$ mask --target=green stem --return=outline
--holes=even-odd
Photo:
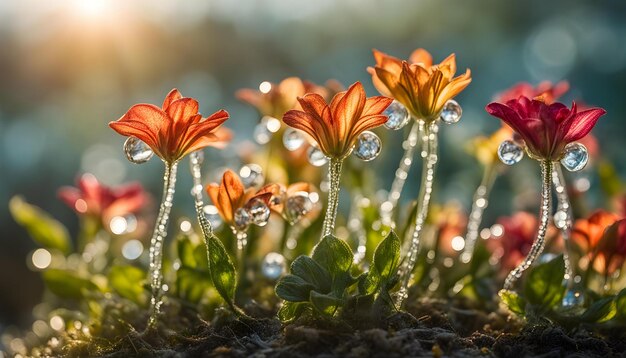
[[[406,258],[400,272],[401,284],[400,289],[397,295],[396,306],[401,308],[404,301],[408,296],[408,288],[416,263],[419,252],[421,235],[428,214],[434,179],[436,164],[438,160],[438,152],[437,148],[438,140],[437,134],[438,128],[436,123],[431,123],[424,126],[423,137],[422,141],[424,146],[422,152],[423,164],[420,189],[417,202],[418,206],[412,237]]]
[[[148,323],[148,329],[156,328],[158,317],[162,303],[162,283],[163,277],[162,272],[163,242],[167,234],[167,229],[169,221],[169,217],[173,201],[175,190],[177,168],[178,162],[170,163],[165,162],[165,168],[163,194],[158,214],[150,244],[149,257],[150,255],[150,267],[151,287],[152,295],[150,303],[150,317]]]
[[[322,234],[322,238],[333,233],[334,231],[335,224],[338,208],[340,185],[340,179],[343,160],[334,158],[330,160],[329,169],[330,187],[329,189],[328,200],[325,217],[323,224]]]
[[[552,181],[551,180],[552,169],[553,163],[549,160],[543,160],[541,163],[542,187],[541,195],[540,220],[540,224],[536,238],[532,245],[529,253],[526,257],[514,270],[510,272],[505,281],[504,285],[504,289],[509,290],[513,289],[517,281],[522,275],[524,271],[532,265],[543,251],[545,246],[545,238],[549,223],[552,197],[551,188]]]

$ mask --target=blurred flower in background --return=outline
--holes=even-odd
[[[41,285],[36,275],[28,271],[24,258],[35,246],[8,216],[7,204],[10,197],[19,192],[77,232],[79,223],[72,211],[56,199],[57,188],[71,184],[77,172],[93,173],[101,185],[114,187],[130,180],[142,181],[149,193],[159,193],[162,175],[158,160],[139,167],[128,165],[122,150],[123,139],[107,129],[107,123],[118,118],[119,114],[136,102],[158,103],[172,86],[199,100],[201,113],[212,113],[224,107],[230,114],[229,126],[235,135],[224,151],[207,151],[205,162],[211,178],[223,173],[223,167],[236,168],[243,164],[236,151],[251,141],[253,131],[260,118],[255,109],[237,100],[234,94],[238,89],[270,84],[295,76],[321,84],[331,77],[342,83],[364,82],[368,94],[374,90],[365,67],[371,64],[371,49],[376,48],[387,53],[407,55],[418,46],[432,50],[434,59],[456,52],[460,68],[472,68],[473,82],[470,90],[461,92],[465,121],[442,132],[442,150],[450,153],[439,167],[439,202],[454,198],[467,208],[481,173],[459,146],[477,135],[494,132],[499,124],[486,116],[481,108],[500,90],[518,82],[569,81],[571,89],[563,100],[578,99],[606,108],[609,115],[594,128],[603,156],[615,164],[615,172],[624,178],[626,171],[620,145],[605,145],[623,140],[625,108],[621,105],[626,87],[626,47],[619,45],[626,36],[626,4],[619,2],[532,1],[521,3],[486,0],[463,2],[448,0],[337,1],[271,0],[234,2],[229,0],[191,1],[53,0],[0,1],[0,174],[0,332],[7,323],[28,324],[32,307],[40,299]],[[510,186],[523,189],[534,185],[515,175],[496,184],[484,224],[491,225],[495,218],[510,213]],[[393,173],[401,146],[388,145],[372,165],[374,173]],[[190,196],[180,191],[173,215],[194,215]],[[596,173],[589,174],[591,208],[604,200]],[[402,140],[402,133],[384,133],[383,143]],[[380,187],[388,187],[393,179],[391,175],[379,175]],[[407,185],[406,198],[416,197],[417,185]],[[191,186],[189,178],[181,178],[181,186]],[[416,181],[415,173],[409,173],[409,183]]]

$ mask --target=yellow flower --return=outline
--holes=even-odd
[[[513,132],[510,127],[504,125],[489,137],[481,136],[474,138],[470,143],[468,147],[468,152],[476,157],[481,164],[488,166],[499,161],[498,154],[498,148],[503,141],[511,139],[513,136]]]
[[[453,77],[456,71],[456,63],[454,53],[449,56],[439,64],[433,65],[431,56],[426,50],[418,49],[411,55],[410,62],[400,60],[374,49],[374,56],[377,62],[375,67],[367,69],[372,76],[374,84],[381,94],[392,97],[405,106],[416,119],[421,119],[428,123],[432,122],[438,118],[445,103],[461,92],[471,81],[469,68],[463,75]]]

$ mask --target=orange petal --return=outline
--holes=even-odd
[[[426,50],[422,48],[418,48],[411,54],[409,58],[409,62],[412,64],[417,64],[417,63],[421,64],[426,67],[428,67],[432,66],[433,62],[433,60],[431,54]]]
[[[239,208],[238,204],[244,193],[244,188],[242,183],[238,176],[232,170],[227,170],[223,176],[222,182],[219,187],[219,191],[217,197],[217,201],[223,212],[224,221],[232,222],[234,217],[234,211]]]
[[[170,118],[175,122],[184,122],[189,120],[189,118],[198,114],[199,106],[198,102],[192,98],[182,98],[171,102],[166,111]]]
[[[164,101],[162,107],[162,108],[165,112],[167,109],[173,101],[180,99],[183,97],[181,93],[175,88],[169,92]]]

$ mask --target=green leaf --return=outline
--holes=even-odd
[[[189,237],[183,236],[177,240],[177,245],[176,245],[178,257],[181,262],[181,266],[193,268],[197,266],[196,258],[194,254],[194,246]],[[204,252],[204,256],[206,257],[206,252]]]
[[[400,257],[400,248],[401,244],[399,238],[392,230],[387,236],[377,247],[374,253],[373,266],[376,266],[376,271],[381,278],[388,279],[397,273]]]
[[[283,277],[277,283],[275,290],[277,296],[284,300],[292,302],[304,302],[309,300],[310,293],[315,287],[310,283],[298,276],[289,274]]]
[[[56,249],[67,255],[71,250],[70,238],[67,229],[59,222],[39,208],[24,201],[22,197],[18,196],[14,196],[9,203],[9,209],[15,221],[26,229],[33,240],[48,249]]]
[[[337,238],[332,235],[327,235],[316,246],[313,251],[312,258],[324,268],[333,276],[337,275],[341,272],[345,272],[349,270],[353,261],[353,254],[351,249],[344,241]]]
[[[302,314],[307,308],[308,304],[304,302],[284,302],[278,312],[278,317],[282,323],[288,323],[293,321],[302,315]]]
[[[291,273],[301,278],[306,282],[312,285],[316,291],[328,293],[332,283],[332,279],[329,273],[315,261],[309,257],[301,255],[292,262],[291,269]]]
[[[136,267],[128,265],[122,266],[113,266],[108,273],[108,278],[111,288],[121,296],[134,302],[141,306],[145,306],[148,301],[148,296],[143,287],[143,283],[146,279],[146,272]]]
[[[322,314],[330,316],[334,315],[338,308],[342,304],[341,300],[331,295],[319,293],[315,291],[310,291],[310,301],[315,310]]]
[[[215,288],[223,299],[228,303],[231,308],[235,309],[234,298],[237,282],[237,277],[235,267],[224,246],[220,240],[214,236],[204,238],[206,239],[207,244],[209,268],[209,272]]]
[[[588,322],[599,323],[607,321],[611,319],[615,316],[617,312],[616,307],[616,303],[614,297],[608,297],[599,300],[595,302],[585,311],[581,317],[581,320]]]
[[[615,299],[616,309],[616,315],[618,319],[622,320],[626,320],[626,288],[620,291],[617,295]]]
[[[182,265],[176,272],[176,289],[179,297],[185,300],[196,304],[200,302],[205,295],[206,291],[211,287],[208,270],[203,271],[191,268]]]
[[[548,262],[538,265],[531,270],[524,284],[524,296],[529,303],[544,309],[549,309],[561,302],[565,292],[565,288],[562,283],[565,270],[563,256],[561,255]]]
[[[525,314],[525,307],[526,305],[524,299],[516,293],[512,291],[502,289],[504,290],[500,290],[498,294],[501,300],[508,308],[512,312],[522,316]]]
[[[44,282],[50,291],[61,297],[68,298],[75,298],[79,299],[84,297],[89,291],[97,291],[98,287],[91,281],[85,278],[80,277],[75,271],[56,269],[49,269],[43,272],[43,278]]]

